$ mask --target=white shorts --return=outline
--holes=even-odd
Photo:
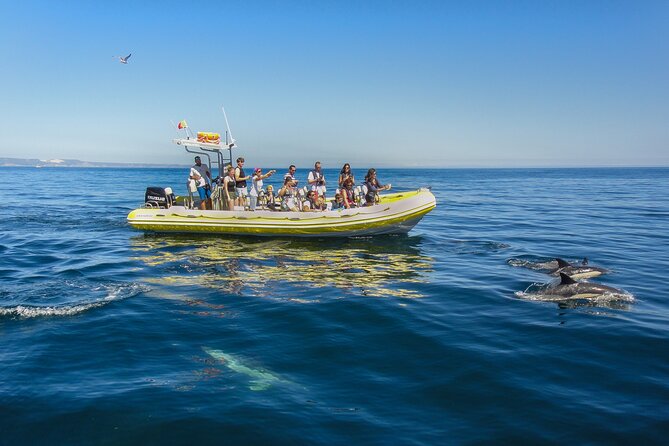
[[[236,188],[236,191],[237,197],[244,197],[248,196],[248,191],[247,187],[244,187],[240,188]]]

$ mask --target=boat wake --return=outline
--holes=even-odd
[[[27,318],[58,316],[71,316],[118,301],[132,297],[149,290],[147,286],[136,283],[97,283],[93,284],[80,281],[67,280],[47,283],[42,283],[39,288],[6,290],[0,291],[0,317]]]

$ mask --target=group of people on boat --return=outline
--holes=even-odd
[[[236,167],[228,165],[223,178],[213,178],[207,165],[203,164],[200,157],[196,155],[195,163],[190,169],[188,186],[191,194],[197,192],[200,198],[200,209],[212,209],[212,199],[222,203],[221,209],[233,210],[237,207],[250,210],[265,209],[276,211],[322,211],[375,205],[379,199],[378,192],[392,188],[390,184],[382,185],[377,178],[375,168],[369,169],[361,187],[355,188],[355,179],[349,163],[344,164],[340,172],[334,198],[328,203],[326,195],[327,191],[325,176],[322,171],[321,162],[317,161],[307,177],[307,186],[300,188],[299,181],[296,177],[296,165],[291,165],[283,178],[282,185],[276,194],[272,185],[268,185],[264,188],[264,180],[275,174],[276,170],[269,170],[265,174],[261,168],[255,168],[249,176],[244,169],[245,160],[242,156],[236,159]],[[250,191],[247,183],[251,184]]]

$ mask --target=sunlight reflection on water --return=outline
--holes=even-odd
[[[316,291],[313,299],[288,298],[291,302],[306,303],[317,302],[322,291],[336,289],[344,291],[354,289],[369,297],[385,297],[418,298],[422,296],[418,290],[409,286],[422,281],[424,275],[432,271],[432,258],[421,253],[419,240],[403,237],[389,237],[373,239],[355,239],[342,241],[278,240],[269,242],[244,239],[199,239],[191,237],[139,235],[131,239],[135,259],[163,272],[161,277],[148,277],[146,281],[167,283],[174,286],[191,287],[195,285],[222,291],[229,294],[247,294],[263,297],[276,295],[282,283],[290,283],[292,288],[304,288]]]

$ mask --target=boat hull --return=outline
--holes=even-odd
[[[383,195],[378,205],[344,210],[316,212],[278,212],[266,210],[242,211],[191,210],[181,206],[174,206],[168,209],[154,209],[142,208],[131,211],[128,216],[128,223],[134,228],[145,231],[175,233],[195,233],[229,235],[307,237],[347,237],[407,233],[429,212],[436,206],[436,198],[427,188],[414,191]]]

